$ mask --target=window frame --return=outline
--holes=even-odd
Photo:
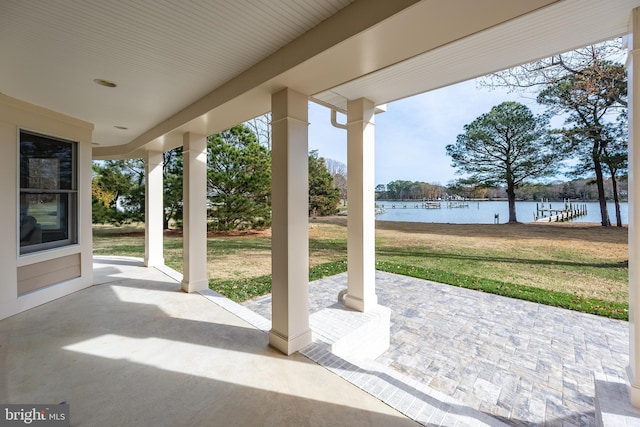
[[[79,216],[78,208],[79,204],[78,177],[78,158],[79,142],[36,132],[20,128],[18,134],[18,166],[17,201],[16,205],[17,217],[17,240],[18,252],[20,256],[29,255],[51,249],[64,248],[78,244]],[[23,160],[33,159],[38,157],[30,157],[23,158],[22,145],[29,136],[36,138],[42,142],[49,141],[58,144],[69,144],[71,153],[71,160],[70,173],[70,178],[69,188],[59,188],[55,189],[38,187],[39,188],[22,187]],[[21,203],[23,195],[53,195],[58,197],[62,196],[67,198],[66,205],[66,225],[58,229],[66,233],[66,238],[24,245],[20,240],[21,214]],[[58,198],[58,215],[60,215],[61,200]],[[58,169],[58,178],[64,172]]]

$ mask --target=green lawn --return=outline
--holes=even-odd
[[[481,226],[463,229],[443,225],[416,231],[378,229],[376,240],[376,268],[380,270],[580,311],[620,319],[628,319],[627,299],[626,231],[613,229],[553,228],[495,226],[492,230]],[[242,301],[271,292],[270,265],[271,240],[268,234],[209,237],[208,252],[210,287],[236,301]],[[310,261],[310,281],[346,271],[346,229],[342,223],[311,223],[309,235]],[[95,227],[94,232],[94,255],[111,255],[144,256],[144,239],[139,228],[124,228]],[[182,270],[182,238],[178,235],[166,235],[164,255],[166,264],[178,271]]]

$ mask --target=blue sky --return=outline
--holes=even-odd
[[[476,81],[472,80],[388,104],[386,112],[376,116],[375,154],[376,158],[375,171],[376,184],[386,184],[395,180],[420,181],[445,185],[449,182],[460,177],[450,165],[452,160],[446,155],[445,146],[455,142],[457,135],[463,132],[463,126],[500,103],[509,100],[516,100],[528,106],[536,113],[542,112],[533,99],[524,98],[517,94],[499,90],[490,90],[477,87]],[[336,160],[346,164],[346,130],[334,128],[330,122],[330,110],[310,102],[309,117],[309,150],[318,149],[319,156]],[[339,116],[339,122],[345,122],[345,118]]]

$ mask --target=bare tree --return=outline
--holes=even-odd
[[[258,143],[266,147],[270,152],[271,148],[271,113],[269,112],[245,122],[245,124],[256,136]]]
[[[535,95],[543,88],[564,79],[569,75],[585,75],[585,70],[589,69],[592,77],[607,82],[602,86],[614,88],[622,82],[626,84],[626,75],[622,75],[616,70],[606,67],[600,67],[599,64],[622,61],[624,55],[621,38],[563,53],[488,75],[478,81],[479,86],[487,88],[507,88],[510,92],[531,93]],[[612,91],[609,96],[614,96],[619,105],[626,108],[627,104],[626,98]]]
[[[341,162],[331,159],[325,159],[325,162],[327,169],[333,178],[334,183],[334,187],[338,189],[340,196],[341,200],[345,203],[347,198],[347,169],[345,164]]]

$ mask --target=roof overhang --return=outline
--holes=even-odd
[[[639,0],[622,0],[613,2],[574,0],[563,0],[538,9],[450,42],[375,72],[325,91],[313,95],[313,101],[345,111],[347,100],[366,97],[377,104],[390,102],[464,81],[593,44],[629,34],[631,10],[640,5]],[[420,9],[427,6],[423,3],[411,9],[409,19],[414,19]]]
[[[339,111],[345,111],[347,100],[365,97],[379,105],[568,50],[627,34],[631,9],[640,6],[640,0],[482,0],[393,0],[330,0],[302,3],[291,0],[271,2],[268,10],[220,0],[209,2],[197,10],[183,7],[180,1],[157,2],[140,0],[117,6],[124,12],[102,4],[56,0],[8,0],[0,6],[1,91],[8,95],[94,124],[94,158],[140,157],[148,150],[164,151],[181,145],[184,132],[209,135],[270,111],[271,95],[286,86],[309,96],[311,100]],[[92,84],[92,78],[110,79],[122,84],[112,91]],[[129,124],[129,131],[113,128],[120,123]],[[212,29],[201,26],[210,21]]]

